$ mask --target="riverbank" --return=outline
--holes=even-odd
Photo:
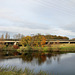
[[[57,45],[52,45],[51,47],[52,51],[58,51],[71,52],[75,52],[75,44],[55,44]]]
[[[39,47],[32,47],[28,46],[24,47],[19,47],[21,48],[17,49],[17,51],[22,53],[23,52],[28,52],[26,51],[31,52],[75,52],[75,44],[53,44],[49,46]]]
[[[75,52],[75,44],[52,44],[48,46],[46,45],[43,47],[27,46],[23,47],[25,46],[20,46],[14,45],[16,46],[10,46],[6,47],[5,45],[1,46],[0,47],[0,55],[6,56],[10,55],[8,56],[13,56],[20,55],[27,52],[29,53],[32,52]]]

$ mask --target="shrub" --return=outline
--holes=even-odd
[[[26,50],[25,47],[19,47],[21,48],[17,49],[18,52],[22,52]]]
[[[4,49],[9,51],[11,50],[14,50],[13,46],[10,45]]]
[[[0,44],[0,50],[3,50],[7,47],[5,45]]]
[[[14,49],[18,49],[19,48],[18,45],[14,45],[13,47]]]
[[[43,46],[43,51],[48,51],[49,49],[49,47],[45,46],[44,48]]]
[[[32,50],[33,49],[29,46],[23,47],[23,46],[18,49],[16,50],[19,52],[23,52]]]

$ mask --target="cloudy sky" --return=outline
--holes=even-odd
[[[58,35],[67,36],[71,38],[75,38],[75,0],[0,0],[0,34],[7,32],[12,33],[10,34],[21,33],[25,35],[38,34],[36,33],[47,34]]]

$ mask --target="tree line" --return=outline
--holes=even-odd
[[[69,40],[69,38],[65,36],[63,36],[51,35],[50,34],[46,35],[37,34],[37,35],[32,34],[31,37],[35,38],[36,37],[42,36],[46,38],[47,39],[65,39]],[[12,38],[11,37],[9,33],[4,34],[6,35],[2,34],[0,38],[1,39],[22,39],[20,38],[25,37],[24,35],[19,33],[20,34],[14,34]]]
[[[41,47],[39,46],[44,47],[47,40],[55,39],[59,40],[60,39],[70,40],[68,39],[70,38],[61,36],[51,35],[44,35],[39,34],[31,36],[26,36],[21,38],[21,42],[22,46],[28,46],[26,45],[30,46],[34,46]]]

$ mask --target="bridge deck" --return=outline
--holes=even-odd
[[[48,42],[55,43],[53,42],[62,43],[75,43],[75,41],[69,40],[56,39],[49,39],[51,40],[46,40],[46,42]],[[15,43],[15,42],[19,43],[21,41],[17,39],[3,39],[5,40],[0,40],[0,43]]]
[[[75,41],[45,41],[48,42],[75,42]],[[21,42],[19,41],[0,41],[1,42]]]

